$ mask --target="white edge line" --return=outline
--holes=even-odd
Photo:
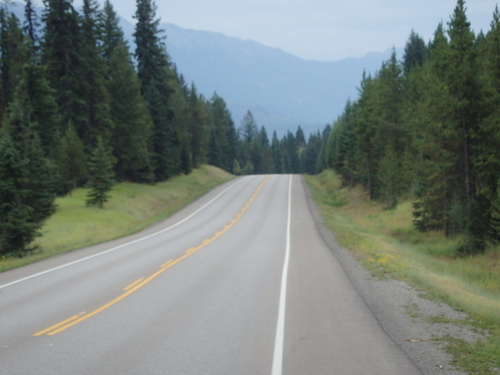
[[[292,179],[290,175],[289,188],[288,213],[286,247],[285,259],[284,262],[282,275],[280,296],[276,334],[273,359],[272,375],[282,375],[284,340],[285,320],[286,301],[287,281],[288,268],[290,253],[290,238],[291,216],[291,201]]]
[[[219,194],[203,206],[182,220],[171,226],[159,231],[152,234],[118,246],[90,256],[65,264],[27,277],[23,278],[17,280],[0,286],[0,290],[1,289],[47,274],[85,261],[98,257],[128,246],[156,236],[166,232],[186,222],[215,201],[232,188],[243,181],[243,179],[240,179],[224,190]]]

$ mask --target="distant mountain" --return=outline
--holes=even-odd
[[[276,130],[279,134],[296,128],[299,124],[306,130],[313,131],[323,128],[327,123],[331,123],[341,114],[348,99],[356,99],[358,95],[357,88],[361,81],[363,70],[374,72],[380,69],[382,62],[390,57],[391,49],[384,53],[371,53],[360,59],[347,59],[336,62],[320,62],[303,60],[280,50],[268,47],[253,41],[237,39],[211,32],[188,30],[169,24],[163,24],[167,37],[166,42],[168,52],[180,71],[188,81],[193,81],[201,93],[209,98],[215,90],[226,101],[238,126],[247,110],[251,110],[259,126],[264,125],[269,131]]]
[[[373,73],[380,69],[382,62],[390,58],[391,48],[383,53],[370,53],[362,58],[351,58],[333,62],[320,62],[301,59],[278,49],[268,47],[253,41],[240,39],[213,32],[185,29],[164,22],[159,28],[165,30],[167,50],[173,62],[189,83],[194,82],[199,92],[209,99],[215,92],[225,100],[231,112],[237,127],[248,109],[252,112],[259,126],[265,126],[269,133],[276,130],[280,136],[288,130],[295,131],[300,124],[306,133],[323,129],[326,124],[331,123],[341,114],[348,99],[355,100],[358,96],[357,88],[361,81],[363,70]],[[121,25],[129,44],[134,47],[134,24],[122,18]],[[23,20],[23,3],[10,8]]]
[[[334,62],[320,62],[301,59],[278,49],[268,47],[250,40],[244,40],[212,32],[187,29],[163,22],[160,26],[165,31],[167,50],[172,60],[188,82],[194,82],[199,92],[209,99],[215,92],[225,100],[238,127],[247,109],[252,112],[259,126],[265,126],[269,132],[276,130],[280,135],[289,130],[295,131],[299,123],[306,132],[322,130],[327,123],[331,123],[341,114],[348,99],[356,100],[358,96],[357,88],[360,83],[363,71],[375,73],[390,56],[392,48],[383,53],[370,53],[362,58],[349,58]],[[134,26],[124,19],[121,25],[132,46]]]

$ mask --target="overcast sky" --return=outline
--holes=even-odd
[[[184,28],[213,31],[244,39],[251,39],[271,47],[278,48],[302,58],[321,61],[336,60],[348,57],[360,57],[371,51],[381,52],[393,47],[404,47],[412,28],[428,42],[441,21],[447,24],[456,5],[457,0],[205,0],[156,0],[157,14],[163,22],[172,23]],[[466,0],[468,18],[476,32],[489,30],[496,4],[496,0]],[[130,20],[135,12],[135,0],[111,0],[117,12],[122,16]],[[82,0],[77,0],[74,4],[79,4]]]

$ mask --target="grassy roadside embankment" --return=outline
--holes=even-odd
[[[358,188],[350,189],[341,189],[340,180],[332,171],[326,171],[317,176],[307,176],[306,180],[326,225],[335,235],[338,242],[341,246],[348,249],[375,275],[381,277],[391,277],[406,281],[426,292],[427,298],[436,298],[469,315],[470,321],[448,321],[455,324],[467,325],[475,329],[487,330],[490,334],[482,340],[470,343],[450,337],[436,337],[436,340],[446,341],[448,350],[454,355],[454,364],[474,375],[500,374],[500,246],[488,250],[484,255],[472,257],[457,257],[455,251],[457,243],[453,240],[445,239],[441,233],[420,233],[412,226],[412,208],[410,202],[404,202],[394,210],[384,210],[382,204],[370,202],[365,192]],[[447,318],[440,316],[427,317],[429,322],[442,322]]]
[[[194,170],[190,175],[175,177],[165,182],[154,185],[149,185],[129,183],[121,183],[114,186],[111,192],[111,197],[103,209],[85,207],[85,200],[88,189],[77,189],[69,196],[62,197],[56,199],[57,209],[56,213],[49,218],[42,229],[42,236],[37,239],[35,244],[39,249],[32,254],[23,258],[3,258],[0,264],[0,272],[25,265],[66,252],[104,242],[135,233],[171,215],[186,205],[204,194],[214,187],[231,179],[231,175],[217,168],[209,166],[204,166]]]

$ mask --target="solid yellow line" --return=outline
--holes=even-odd
[[[169,260],[169,261],[161,265],[160,268],[164,268],[170,265],[173,261],[174,260]]]
[[[96,315],[114,305],[141,288],[150,282],[168,269],[207,245],[231,228],[242,216],[256,197],[258,193],[269,179],[271,177],[267,177],[258,187],[256,191],[249,201],[229,224],[225,226],[223,230],[211,238],[204,240],[201,245],[192,249],[188,249],[189,253],[186,254],[173,261],[169,261],[163,264],[159,270],[147,278],[138,280],[126,288],[126,292],[111,301],[91,312],[82,316],[81,314],[68,319],[37,333],[33,336],[38,336],[46,334],[49,336],[55,335],[72,327]]]
[[[144,281],[144,277],[143,277],[139,279],[134,282],[125,288],[124,287],[124,291],[126,291],[132,288],[137,284],[141,282],[143,279]]]
[[[33,335],[34,336],[40,336],[45,334],[61,326],[79,318],[83,313],[74,316],[57,324],[52,326]]]

